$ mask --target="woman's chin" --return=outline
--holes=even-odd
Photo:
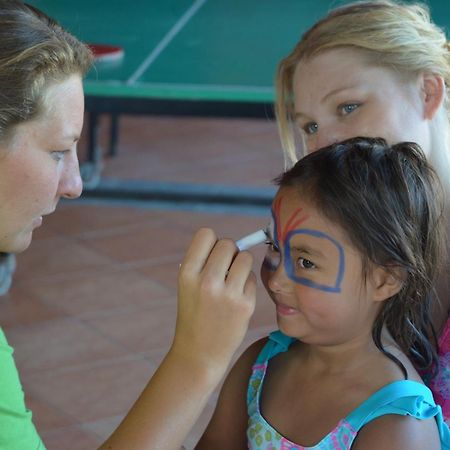
[[[30,246],[32,239],[32,231],[28,231],[27,233],[24,233],[18,236],[14,239],[7,242],[0,242],[0,252],[5,253],[20,253],[26,250]]]

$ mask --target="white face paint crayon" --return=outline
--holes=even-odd
[[[236,245],[240,251],[246,250],[259,244],[263,243],[267,241],[267,231],[261,229],[248,235],[236,241]]]

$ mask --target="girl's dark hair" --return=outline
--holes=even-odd
[[[386,300],[373,326],[372,335],[377,347],[400,366],[407,378],[406,368],[382,347],[381,336],[383,325],[387,328],[398,344],[419,370],[431,369],[437,361],[436,339],[431,320],[431,306],[438,298],[433,287],[441,262],[441,251],[445,247],[443,221],[443,196],[438,178],[417,144],[405,142],[390,146],[384,139],[357,137],[326,147],[304,157],[291,169],[276,179],[280,186],[297,186],[302,194],[307,196],[326,218],[336,223],[345,231],[349,239],[362,255],[364,278],[369,274],[370,263],[383,267],[395,274],[402,273],[403,286],[397,294]]]

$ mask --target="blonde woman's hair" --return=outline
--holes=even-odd
[[[0,0],[0,140],[5,140],[10,134],[15,125],[36,118],[42,112],[45,101],[46,88],[53,83],[61,82],[73,75],[84,76],[92,62],[92,55],[88,47],[62,28],[53,20],[37,9],[22,2],[14,0]]]
[[[388,67],[405,76],[415,76],[422,72],[434,73],[443,77],[447,90],[450,85],[450,56],[445,33],[431,21],[428,8],[421,4],[408,4],[390,0],[380,0],[376,1],[359,1],[335,9],[306,32],[290,54],[279,63],[276,82],[277,98],[275,107],[280,135],[288,165],[297,160],[295,137],[293,79],[295,70],[298,63],[323,51],[341,47],[351,48],[364,53],[371,63]],[[444,107],[447,114],[446,126],[448,126],[449,105],[446,92]],[[449,149],[437,149],[437,151],[444,152]]]

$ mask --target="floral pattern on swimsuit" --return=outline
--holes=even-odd
[[[439,341],[439,359],[437,375],[427,383],[429,387],[432,390],[436,403],[440,405],[442,408],[444,419],[450,427],[450,317],[449,317]]]

